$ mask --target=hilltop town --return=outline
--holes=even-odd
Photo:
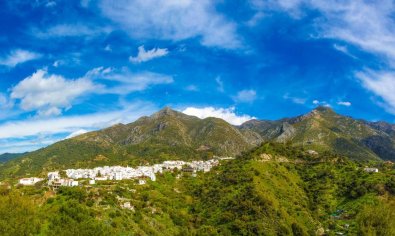
[[[165,172],[166,171],[171,172],[175,170],[192,173],[192,176],[196,176],[196,172],[202,171],[205,172],[209,172],[213,167],[219,165],[220,160],[226,160],[235,159],[232,157],[214,157],[216,158],[204,161],[192,161],[190,162],[177,160],[165,161],[160,164],[156,164],[149,166],[139,166],[135,168],[118,166],[106,166],[89,169],[68,169],[64,170],[65,176],[61,176],[60,171],[49,172],[47,175],[48,186],[56,189],[61,186],[74,187],[79,185],[79,180],[85,179],[89,180],[88,184],[95,184],[96,181],[115,180],[138,179],[140,185],[145,184],[148,178],[152,181],[156,181],[156,174]],[[19,180],[19,184],[29,186],[45,180],[45,178],[31,177],[29,178],[23,178]]]

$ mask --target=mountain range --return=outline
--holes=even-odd
[[[0,176],[7,177],[38,174],[55,169],[90,167],[104,165],[136,165],[172,159],[182,159],[186,160],[202,158],[209,158],[215,155],[222,156],[234,156],[250,149],[265,141],[287,143],[320,153],[325,152],[332,152],[359,161],[366,161],[395,160],[395,125],[384,122],[370,122],[356,119],[338,114],[328,107],[318,107],[305,115],[277,120],[250,120],[239,126],[234,126],[219,118],[208,118],[202,119],[184,114],[167,107],[150,116],[145,116],[129,124],[118,124],[102,130],[91,132],[58,142],[45,148],[23,155],[0,165]]]
[[[0,163],[2,163],[6,162],[15,158],[26,154],[27,153],[4,153],[0,155]]]

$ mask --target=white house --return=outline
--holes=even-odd
[[[373,172],[374,173],[378,173],[379,172],[378,168],[371,168],[368,167],[364,168],[364,171],[372,173]]]
[[[24,185],[32,185],[37,184],[35,183],[45,180],[42,178],[33,177],[29,178],[23,178],[19,180],[19,184]]]
[[[53,181],[59,179],[60,179],[59,171],[55,171],[53,172],[49,172],[47,176],[48,176],[48,181]]]

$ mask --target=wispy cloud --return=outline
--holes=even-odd
[[[340,101],[336,103],[339,105],[349,107],[353,104],[352,103],[348,101]]]
[[[45,30],[33,28],[31,32],[32,36],[43,39],[46,39],[60,37],[95,37],[104,34],[110,33],[112,30],[111,28],[103,26],[103,27],[83,25],[81,24],[61,24],[46,28]]]
[[[80,129],[96,129],[105,127],[122,122],[130,122],[143,115],[151,114],[154,110],[152,104],[142,103],[137,103],[133,104],[129,104],[129,108],[118,111],[94,113],[94,114],[71,116],[67,116],[52,118],[35,119],[5,123],[0,125],[0,139],[5,138],[19,138],[42,134],[50,134],[74,132]]]
[[[238,92],[236,96],[233,96],[233,100],[237,102],[244,103],[249,103],[253,102],[256,98],[257,97],[256,92],[256,91],[251,89],[249,90],[242,90]]]
[[[20,49],[15,49],[17,50],[12,50],[9,54],[4,56],[1,58],[0,59],[0,65],[2,65],[10,67],[14,67],[19,64],[29,61],[37,59],[41,57],[42,57],[42,55],[38,53]]]
[[[138,49],[138,53],[136,57],[131,56],[129,57],[129,61],[133,63],[138,63],[145,62],[151,60],[155,58],[166,56],[168,53],[168,49],[164,48],[154,48],[150,50],[145,50],[144,46],[140,46]]]
[[[80,129],[78,130],[77,130],[71,133],[67,136],[66,135],[65,139],[69,139],[75,137],[86,133],[90,131],[84,129]]]
[[[313,99],[312,104],[319,106],[331,107],[331,106],[328,102],[324,101],[314,100]]]
[[[208,0],[190,1],[168,1],[146,0],[127,0],[109,1],[103,0],[100,4],[101,12],[107,17],[117,23],[134,38],[174,40],[177,41],[192,38],[197,38],[204,46],[213,46],[223,48],[237,48],[241,46],[241,42],[237,33],[237,28],[236,24],[232,22],[216,11],[215,1]]]
[[[323,38],[335,40],[340,43],[333,44],[335,49],[348,55],[351,57],[356,58],[348,49],[345,45],[351,45],[361,51],[374,55],[380,62],[381,68],[375,71],[374,69],[364,70],[355,74],[367,90],[382,98],[387,110],[395,111],[395,97],[392,95],[394,90],[395,50],[395,21],[394,17],[395,7],[395,2],[391,0],[382,0],[379,5],[373,1],[354,0],[338,1],[314,0],[316,1],[302,0],[282,0],[276,1],[254,0],[250,0],[255,9],[259,11],[276,10],[286,12],[292,17],[296,19],[302,18],[306,12],[313,10],[318,13],[313,24],[316,32],[309,34],[315,39],[321,39]]]
[[[357,59],[357,57],[350,53],[347,47],[343,45],[335,44],[333,45],[334,49],[336,49],[338,51],[343,53],[355,59]]]
[[[83,115],[67,116],[52,118],[31,119],[0,124],[0,142],[1,146],[0,151],[10,151],[14,150],[21,151],[29,151],[52,143],[71,136],[72,135],[81,134],[83,130],[95,130],[113,125],[119,123],[129,123],[144,115],[148,115],[154,112],[157,108],[150,103],[142,102],[128,103],[125,109],[106,112],[100,112],[91,114]],[[29,140],[40,140],[34,144]],[[49,139],[44,137],[52,137]],[[43,139],[45,141],[39,141]]]
[[[219,76],[215,78],[215,80],[217,84],[217,90],[220,92],[224,92],[224,84],[221,78]]]
[[[336,1],[317,0],[313,1],[305,0],[280,0],[276,1],[254,0],[250,0],[255,8],[261,11],[270,10],[277,10],[286,12],[296,18],[303,17],[303,13],[313,9],[322,15],[315,19],[314,24],[316,31],[313,37],[324,38],[329,38],[343,41],[356,46],[365,51],[382,55],[394,60],[395,56],[395,26],[393,17],[393,13],[395,9],[395,3],[391,0],[384,0],[377,4],[371,1],[356,0]]]
[[[366,70],[361,72],[356,73],[356,77],[359,78],[365,88],[371,91],[382,99],[386,103],[385,108],[394,115],[395,113],[395,71],[384,71],[378,72],[370,70]]]
[[[293,96],[290,96],[288,93],[284,95],[283,98],[287,100],[289,100],[296,104],[305,104],[307,100],[306,98],[302,98]]]
[[[201,108],[193,107],[188,107],[181,111],[183,112],[183,113],[188,115],[195,116],[202,119],[209,117],[213,117],[220,118],[226,121],[231,124],[236,125],[240,125],[245,122],[252,119],[256,118],[248,115],[238,115],[235,113],[235,109],[234,107],[230,108],[223,108],[205,107]]]
[[[118,69],[110,68],[99,67],[94,69],[87,73],[85,77],[89,77],[98,81],[103,80],[112,82],[112,84],[106,86],[96,91],[97,93],[112,94],[128,94],[132,92],[141,91],[147,89],[152,86],[156,85],[165,84],[170,84],[174,82],[173,78],[170,76],[147,71],[133,73],[129,69],[125,68]]]

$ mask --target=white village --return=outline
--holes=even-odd
[[[214,157],[216,158],[205,161],[192,161],[190,162],[177,160],[165,161],[160,164],[156,164],[149,166],[139,166],[135,168],[119,166],[106,166],[89,169],[67,169],[64,171],[67,178],[62,177],[59,171],[54,171],[47,174],[48,185],[54,189],[57,189],[62,186],[69,187],[75,187],[80,185],[78,180],[87,179],[90,185],[94,184],[98,181],[114,180],[116,181],[132,179],[137,179],[139,184],[142,185],[146,184],[147,180],[156,181],[156,174],[166,172],[171,172],[175,170],[192,173],[192,176],[196,176],[196,172],[209,172],[211,168],[218,165],[221,160],[226,160],[235,159],[232,157]],[[45,178],[31,177],[29,178],[23,178],[19,180],[19,184],[29,186],[45,180]]]

